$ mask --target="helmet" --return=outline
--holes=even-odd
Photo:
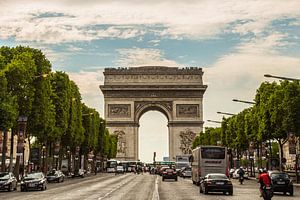
[[[243,169],[242,165],[241,167],[240,165],[240,169]]]
[[[264,173],[267,173],[267,169],[265,167],[263,170]]]
[[[263,173],[263,169],[259,169],[259,174]]]

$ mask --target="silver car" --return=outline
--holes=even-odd
[[[5,190],[9,191],[16,190],[17,188],[17,181],[14,175],[12,174],[14,173],[8,172],[0,172],[0,190]]]

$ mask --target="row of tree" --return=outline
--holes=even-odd
[[[299,141],[300,133],[300,86],[299,81],[280,81],[280,83],[274,82],[263,82],[257,90],[253,107],[248,108],[235,115],[228,118],[223,118],[221,128],[207,128],[206,131],[196,138],[193,144],[194,147],[205,144],[209,144],[216,145],[218,140],[223,145],[237,152],[238,156],[241,155],[250,148],[258,149],[262,149],[263,145],[272,147],[274,143],[278,144],[280,167],[282,166],[283,150],[283,146],[291,137]],[[271,155],[273,151],[271,148]]]
[[[95,155],[99,154],[111,158],[116,156],[116,150],[117,140],[116,136],[111,136],[106,128],[105,120],[100,117],[98,112],[94,109],[87,107],[82,101],[78,86],[63,72],[52,72],[50,62],[40,50],[19,46],[14,48],[4,47],[0,47],[0,129],[6,137],[8,130],[12,129],[13,134],[17,134],[18,128],[18,116],[27,116],[27,127],[26,136],[30,142],[33,137],[36,141],[34,146],[42,147],[42,145],[46,145],[46,153],[50,158],[54,153],[53,149],[55,144],[60,143],[60,154],[62,155],[67,151],[75,153],[79,146],[81,155],[86,155],[91,152]]]

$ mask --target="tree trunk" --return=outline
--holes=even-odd
[[[279,139],[277,139],[279,147],[279,170],[282,171],[283,171],[282,159],[283,157],[283,145],[281,140]]]
[[[3,143],[2,154],[2,162],[1,171],[4,172],[6,171],[6,160],[7,144],[7,132],[5,129],[3,132],[3,141],[2,145]]]

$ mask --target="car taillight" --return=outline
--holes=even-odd
[[[176,172],[173,172],[173,174],[176,174]]]
[[[163,172],[163,174],[167,174],[167,172]]]

